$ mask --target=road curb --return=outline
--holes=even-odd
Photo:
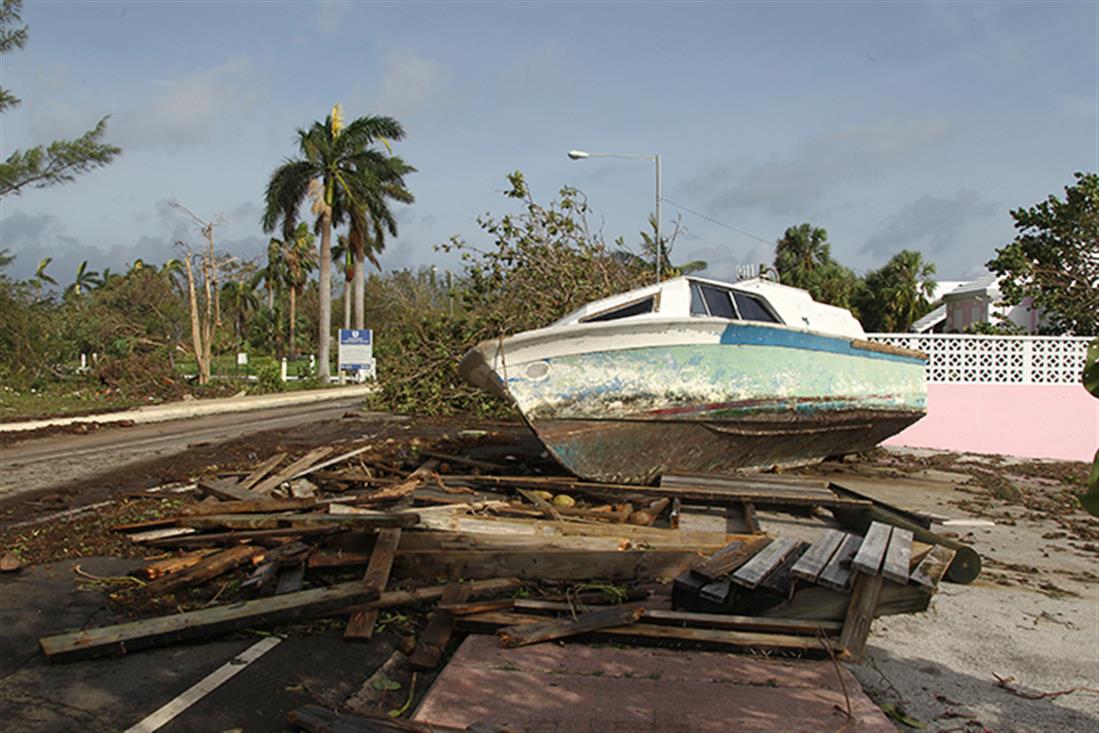
[[[247,411],[330,401],[368,396],[376,389],[371,384],[349,386],[289,393],[186,401],[162,405],[143,407],[118,412],[69,417],[52,418],[0,424],[0,433],[29,431],[44,428],[89,423],[105,424],[122,422],[149,423],[219,414]]]

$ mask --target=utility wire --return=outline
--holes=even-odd
[[[701,213],[688,208],[665,197],[661,197],[662,201],[686,212],[745,236],[765,244],[773,244],[773,240],[768,240],[732,226]]]

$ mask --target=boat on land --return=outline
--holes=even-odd
[[[588,480],[648,484],[663,474],[774,468],[807,464],[832,456],[868,450],[921,418],[926,412],[926,354],[868,341],[859,322],[847,310],[814,301],[807,292],[760,278],[729,283],[693,277],[680,277],[590,303],[547,327],[480,343],[463,357],[459,371],[468,382],[513,402],[550,453],[571,472]]]

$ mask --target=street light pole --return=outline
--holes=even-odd
[[[581,160],[593,157],[602,157],[652,160],[655,164],[655,203],[654,214],[655,218],[654,227],[656,254],[656,281],[658,285],[661,281],[661,268],[663,256],[663,245],[660,234],[661,224],[661,159],[659,154],[653,154],[649,155],[641,154],[596,153],[579,150],[569,150],[568,157],[573,160]]]

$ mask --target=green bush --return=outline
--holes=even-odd
[[[256,369],[256,374],[257,380],[255,384],[254,392],[260,394],[267,394],[285,391],[286,386],[281,377],[281,371],[280,366],[276,363],[265,363],[260,365]]]

